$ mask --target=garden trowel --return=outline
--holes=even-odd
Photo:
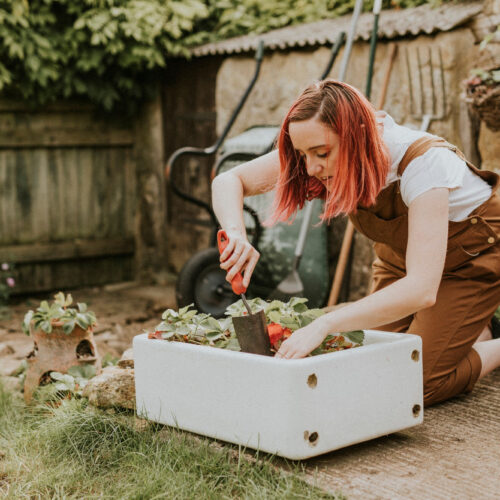
[[[246,287],[243,286],[243,277],[241,273],[238,273],[231,282],[231,286],[234,293],[240,296],[248,314],[238,317],[233,317],[232,319],[236,335],[240,345],[241,351],[245,352],[271,356],[273,355],[267,330],[267,322],[265,313],[263,310],[253,313],[250,306],[245,297]],[[229,242],[226,232],[219,229],[217,237],[219,253],[223,252]]]

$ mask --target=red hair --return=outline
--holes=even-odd
[[[377,196],[385,184],[390,165],[390,157],[377,126],[374,107],[358,90],[349,85],[330,78],[308,86],[290,108],[283,122],[278,139],[280,169],[272,215],[268,223],[287,220],[305,203],[306,199],[320,198],[325,200],[325,208],[320,218],[324,221],[341,214],[355,213],[358,205],[369,206],[373,204]],[[289,123],[303,121],[316,118],[339,136],[339,149],[334,171],[328,191],[319,179],[308,176],[305,163],[294,148],[289,133]]]

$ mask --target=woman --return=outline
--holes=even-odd
[[[318,197],[325,200],[324,221],[341,214],[348,214],[357,229],[373,240],[377,258],[373,265],[373,291],[367,297],[324,315],[295,333],[282,344],[277,354],[281,358],[303,358],[320,344],[328,333],[374,328],[389,331],[415,333],[423,338],[424,402],[429,405],[472,389],[476,381],[500,365],[500,339],[492,339],[492,318],[500,302],[500,197],[495,193],[500,177],[492,172],[480,171],[465,161],[460,152],[441,138],[396,125],[388,115],[379,121],[371,104],[352,86],[333,80],[326,80],[309,86],[293,104],[282,124],[277,150],[225,173],[213,181],[213,201],[215,212],[231,242],[221,256],[221,267],[227,271],[228,282],[241,270],[247,287],[260,254],[247,241],[242,212],[243,198],[277,188],[272,222],[288,220],[307,199]]]

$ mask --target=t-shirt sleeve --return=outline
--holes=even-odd
[[[468,167],[464,161],[459,158],[456,154],[449,150],[444,148],[436,147],[428,150],[427,152],[410,162],[404,171],[400,183],[402,199],[407,206],[416,198],[427,191],[436,188],[442,188],[455,189],[462,186],[465,172]]]

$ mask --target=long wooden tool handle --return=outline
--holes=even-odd
[[[398,47],[395,43],[391,43],[389,47],[388,63],[386,69],[382,86],[382,90],[377,104],[376,109],[381,110],[383,107],[385,102],[391,73]]]
[[[331,289],[327,305],[332,306],[337,303],[348,260],[350,250],[354,233],[354,227],[351,221],[349,219],[345,231],[339,256]],[[394,42],[389,49],[389,59],[385,74],[381,93],[377,107],[377,109],[382,109],[384,105],[391,73],[397,50],[397,46]]]
[[[354,227],[351,221],[348,220],[342,243],[340,252],[336,267],[334,278],[327,305],[331,306],[336,304],[339,296],[344,274],[348,259],[350,249],[354,232]]]

